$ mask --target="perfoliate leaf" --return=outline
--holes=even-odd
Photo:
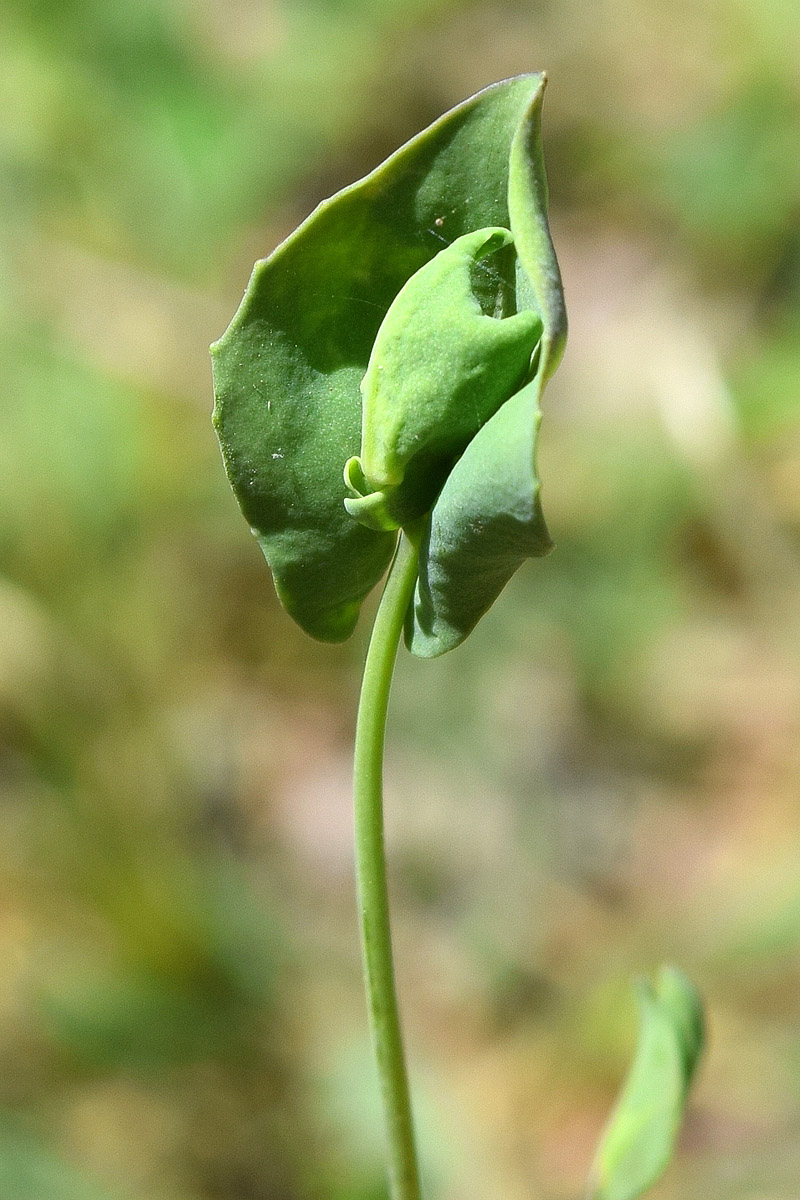
[[[657,1181],[670,1160],[683,1116],[690,1087],[704,1045],[704,1021],[701,1001],[691,982],[676,968],[662,968],[655,988],[645,981],[639,987],[640,1029],[636,1054],[628,1076],[597,1152],[590,1182],[589,1195],[592,1200],[635,1200]]]
[[[435,505],[423,541],[416,594],[406,622],[406,644],[418,657],[434,657],[459,644],[469,633],[526,557],[546,555],[553,546],[539,504],[539,486],[534,471],[535,445],[540,419],[537,384],[534,380],[504,404],[472,440],[450,474]]]
[[[542,79],[513,134],[509,154],[508,211],[517,256],[515,302],[518,311],[530,310],[540,318],[542,328],[533,381],[500,408],[471,443],[445,482],[434,508],[421,551],[419,581],[406,625],[406,643],[413,654],[431,658],[457,646],[468,635],[525,558],[547,554],[553,545],[541,510],[536,455],[542,389],[559,362],[566,336],[566,317],[560,275],[547,221],[548,194],[541,149],[541,111],[544,83]]]
[[[311,635],[337,641],[351,633],[362,599],[383,574],[393,551],[396,526],[416,520],[434,505],[421,571],[437,581],[427,596],[435,617],[409,644],[430,656],[458,643],[496,595],[521,558],[548,541],[540,517],[533,459],[538,397],[560,354],[565,328],[560,282],[546,222],[546,192],[538,131],[544,76],[532,73],[494,85],[455,108],[399,150],[367,177],[325,202],[267,259],[257,264],[242,304],[229,329],[214,347],[215,422],[231,484],[272,568],[278,594],[289,612]],[[450,483],[463,498],[468,477],[452,463],[487,419],[535,372],[531,421],[521,421],[528,451],[527,474],[515,467],[518,525],[525,510],[536,527],[494,547],[486,543],[477,520],[445,496]],[[421,285],[416,299],[430,304],[453,336],[440,339],[439,358],[422,310],[406,306],[403,320],[383,322],[407,282],[428,264],[440,284],[436,257],[443,249],[441,275],[447,277],[448,246],[470,234],[471,271],[454,269],[436,299]],[[472,603],[456,602],[451,593],[465,578],[459,557],[484,559],[503,558],[471,593]],[[397,395],[376,385],[380,363],[397,379],[410,413],[393,426],[384,420]],[[487,529],[504,527],[504,516],[484,490],[480,502]],[[426,423],[423,404],[413,400],[415,371],[442,425]],[[490,264],[478,262],[484,232],[489,238]],[[366,403],[363,448],[361,393],[362,379]],[[448,547],[440,564],[436,559],[439,545]],[[474,333],[477,328],[493,331],[485,339]]]

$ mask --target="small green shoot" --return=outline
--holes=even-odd
[[[690,1089],[704,1045],[705,1027],[702,1005],[697,992],[685,975],[674,967],[663,967],[654,986],[647,981],[640,982],[638,991],[640,1027],[636,1054],[618,1101],[597,1151],[589,1192],[589,1200],[636,1200],[658,1180],[669,1162],[682,1121]]]
[[[368,648],[356,729],[354,779],[356,870],[368,1010],[385,1114],[392,1200],[419,1200],[420,1185],[393,969],[383,833],[383,744],[392,673],[400,639],[416,657],[431,658],[453,649],[466,638],[525,559],[546,555],[553,546],[542,512],[536,458],[542,391],[560,361],[567,335],[560,275],[547,220],[548,197],[540,137],[545,75],[528,74],[493,85],[448,112],[361,180],[326,201],[269,257],[257,263],[241,306],[223,337],[212,347],[216,426],[230,483],[269,564],[281,603],[306,632],[323,641],[342,641],[353,632],[363,600],[390,568]],[[700,1010],[691,986],[676,972],[664,972],[656,990],[642,989],[642,1038],[633,1070],[596,1162],[593,1200],[631,1200],[658,1177],[671,1152],[702,1038]]]

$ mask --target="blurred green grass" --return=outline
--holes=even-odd
[[[239,0],[226,7],[145,0],[9,0],[0,12],[0,917],[0,1194],[4,1200],[371,1200],[384,1192],[365,1036],[350,872],[349,747],[364,632],[339,649],[308,644],[280,612],[258,551],[229,496],[211,429],[207,346],[231,316],[251,268],[319,199],[366,170],[447,106],[492,80],[524,69],[549,69],[546,139],[555,226],[572,322],[571,346],[548,399],[541,464],[556,554],[522,572],[464,648],[432,665],[400,659],[389,753],[389,821],[399,969],[431,1196],[575,1197],[634,1038],[630,976],[675,958],[709,996],[712,1044],[679,1161],[657,1196],[791,1200],[800,1182],[799,858],[800,564],[800,95],[796,66],[800,13],[790,0],[705,1],[666,10],[653,0],[552,4],[527,0]]]

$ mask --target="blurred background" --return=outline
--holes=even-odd
[[[351,865],[350,744],[368,620],[343,648],[310,643],[279,610],[265,564],[227,488],[211,427],[208,343],[226,328],[252,267],[325,196],[358,176],[452,104],[499,77],[546,67],[545,132],[553,217],[572,323],[566,360],[548,392],[540,463],[556,553],[524,568],[464,648],[435,663],[399,659],[387,759],[388,823],[399,979],[430,1200],[575,1200],[635,1040],[632,979],[671,959],[688,970],[707,996],[712,1040],[677,1159],[653,1200],[793,1200],[800,1190],[800,147],[800,7],[783,0],[234,0],[6,0],[0,12],[0,1191],[1,1200],[380,1200],[384,1193],[380,1126],[362,1000]]]

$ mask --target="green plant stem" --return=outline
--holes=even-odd
[[[404,532],[388,576],[372,632],[363,675],[355,739],[354,786],[356,873],[364,973],[372,1041],[380,1082],[387,1133],[391,1200],[420,1200],[420,1191],[408,1083],[394,978],[384,844],[382,778],[386,718],[393,670],[406,612],[417,575],[418,548]]]

